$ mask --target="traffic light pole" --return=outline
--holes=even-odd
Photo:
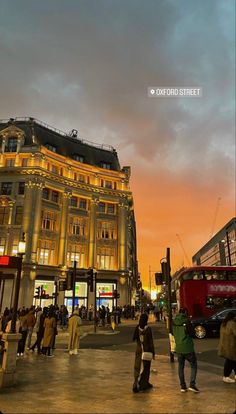
[[[171,294],[171,278],[170,274],[171,270],[170,263],[170,248],[167,248],[166,259],[167,264],[166,268],[167,274],[167,284],[168,302],[168,330],[169,334],[173,334],[172,323],[172,313]],[[174,353],[173,353],[170,348],[170,361],[171,363],[174,362]]]
[[[76,278],[76,273],[77,263],[78,262],[74,261],[73,272],[73,276],[72,291],[73,289],[72,298],[72,313],[74,312],[75,302],[75,294]]]

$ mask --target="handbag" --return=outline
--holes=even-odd
[[[175,339],[173,334],[169,333],[170,348],[171,352],[176,352],[176,344]]]
[[[142,352],[142,358],[140,359],[147,361],[151,361],[153,358],[153,353],[151,352]]]

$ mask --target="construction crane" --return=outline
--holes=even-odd
[[[191,267],[191,263],[184,248],[182,241],[179,234],[176,234],[176,236],[183,251],[184,255],[185,258],[189,266],[190,267]]]
[[[217,218],[220,205],[221,197],[218,197],[217,199],[216,208],[213,221],[212,227],[211,231],[210,238],[211,239],[214,233],[215,229],[216,220]]]

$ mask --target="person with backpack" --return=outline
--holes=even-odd
[[[197,393],[200,391],[196,386],[197,366],[197,361],[196,354],[194,348],[194,344],[193,340],[194,332],[190,321],[187,314],[187,309],[181,308],[178,313],[175,317],[173,321],[173,334],[175,339],[176,347],[176,351],[178,358],[178,371],[181,389],[181,392],[185,392],[188,390]],[[190,384],[189,388],[187,388],[185,380],[184,369],[186,359],[189,363],[191,369]]]

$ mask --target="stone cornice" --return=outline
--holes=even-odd
[[[23,175],[31,175],[43,178],[44,180],[47,179],[53,182],[55,182],[74,189],[84,190],[90,193],[98,194],[115,197],[121,198],[125,198],[132,197],[132,193],[129,191],[113,190],[109,190],[102,187],[96,187],[90,184],[79,183],[64,177],[51,173],[47,172],[43,170],[31,168],[28,167],[27,169],[22,169],[17,171],[18,174]]]

